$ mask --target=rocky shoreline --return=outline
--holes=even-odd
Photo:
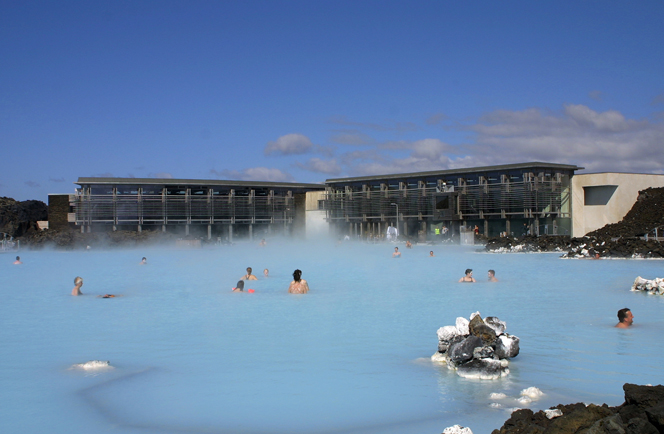
[[[578,403],[565,405],[561,404],[551,408],[560,411],[555,413],[543,411],[534,412],[529,409],[516,410],[500,429],[493,430],[492,434],[572,434],[576,433],[593,434],[657,434],[664,433],[664,386],[637,385],[626,383],[623,386],[625,401],[621,406],[611,407],[605,404],[601,405]]]
[[[662,228],[657,232],[664,237],[664,188],[650,188],[640,192],[636,202],[631,209],[620,222],[607,225],[582,237],[574,238],[567,236],[544,236],[538,237],[532,236],[491,238],[486,241],[485,251],[495,253],[537,252],[560,252],[564,258],[664,258],[664,244],[652,238],[654,228]]]

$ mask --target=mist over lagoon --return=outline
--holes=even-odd
[[[6,432],[311,432],[438,432],[457,423],[482,433],[501,426],[510,413],[504,408],[491,408],[489,394],[501,392],[515,398],[524,387],[539,387],[546,395],[529,406],[535,411],[562,402],[622,403],[622,383],[658,384],[658,356],[664,348],[656,333],[662,326],[660,298],[628,292],[635,276],[656,277],[662,261],[628,260],[573,261],[559,259],[557,254],[484,254],[459,246],[414,246],[397,259],[390,257],[394,245],[326,242],[308,243],[270,239],[263,249],[256,242],[194,250],[152,249],[20,252],[24,263],[15,267],[4,254],[5,299],[0,308],[3,393],[0,417]],[[521,338],[521,353],[511,361],[509,376],[495,381],[467,380],[429,361],[437,346],[436,330],[476,311],[506,320],[509,332]],[[300,268],[312,291],[303,297],[286,294],[295,268]],[[616,310],[628,306],[635,314],[635,324],[630,330],[615,330]],[[113,369],[92,373],[69,369],[72,365],[92,360],[109,360]],[[230,292],[249,265],[260,280],[247,283],[253,294]],[[465,268],[473,268],[479,283],[468,285],[456,283]],[[84,277],[83,297],[69,296],[75,275]],[[486,269],[495,269],[500,283],[485,282]],[[106,293],[123,295],[111,300],[94,297]],[[268,280],[261,277],[264,267],[271,271]],[[138,265],[144,255],[149,264]]]

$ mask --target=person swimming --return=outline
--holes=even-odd
[[[307,281],[303,279],[301,279],[302,271],[298,269],[296,269],[293,274],[293,281],[289,284],[288,292],[292,294],[305,294],[309,292],[309,287]]]
[[[472,277],[472,269],[466,269],[465,272],[465,276],[458,280],[460,281],[457,282],[464,282],[473,283],[477,281]]]
[[[246,268],[247,274],[240,279],[242,280],[258,280],[256,276],[252,274],[252,268],[250,267]]]
[[[432,251],[430,251],[430,257],[434,257],[434,252]]]
[[[143,257],[140,263],[140,265],[145,265],[147,264],[147,260],[146,257]]]
[[[266,269],[264,269],[263,273],[266,278],[269,277],[269,271],[266,267]]]
[[[244,290],[244,282],[243,280],[239,280],[236,285],[237,286],[232,289],[233,292],[243,292]]]
[[[400,253],[398,247],[395,247],[394,250],[392,257],[395,258],[401,257],[401,251]]]
[[[80,289],[83,285],[83,280],[81,277],[77,276],[74,280],[75,286],[72,290],[72,295],[75,296],[83,295],[83,294]]]
[[[12,263],[15,265],[23,264],[22,263],[20,259],[20,256],[16,256],[16,258],[14,262]]]

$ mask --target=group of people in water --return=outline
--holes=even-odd
[[[293,272],[293,281],[289,284],[288,292],[292,294],[305,294],[309,292],[309,287],[307,281],[301,278],[302,271],[298,269]],[[240,279],[232,290],[234,292],[244,292],[245,281],[259,280],[254,274],[251,267],[246,268],[246,274]],[[269,271],[266,267],[263,272],[265,278],[269,278]],[[252,293],[256,291],[252,289],[247,289],[246,292]]]
[[[301,278],[302,274],[302,270],[296,269],[293,273],[293,281],[289,284],[288,292],[292,294],[305,294],[309,292],[309,286],[307,281]],[[633,324],[634,316],[629,308],[624,308],[619,310],[617,314],[619,321],[615,328],[628,328]],[[245,292],[245,281],[259,280],[254,274],[252,268],[248,267],[245,274],[231,290],[235,292]],[[74,280],[75,285],[71,293],[74,296],[83,295],[81,288],[83,285],[83,279],[78,275]],[[463,277],[458,280],[459,283],[475,283],[477,279],[473,278],[473,269],[466,269]],[[495,275],[495,270],[491,269],[488,272],[488,282],[499,282]],[[399,248],[395,247],[392,256],[396,258],[401,256]],[[114,298],[119,296],[112,294],[105,294],[97,296],[101,298]],[[22,263],[20,256],[16,256],[15,260],[13,264],[17,265]],[[141,260],[140,265],[146,265],[148,260],[144,256]],[[266,267],[263,272],[265,278],[269,278],[269,271]],[[430,251],[429,256],[434,258],[434,252]],[[247,292],[253,293],[254,289],[247,289]]]
[[[461,278],[460,278],[458,282],[461,283],[474,283],[477,281],[476,280],[473,276],[473,270],[471,269],[466,269],[465,271],[465,275]],[[498,280],[495,276],[495,270],[491,269],[489,270],[488,271],[488,281],[491,282],[498,282]]]

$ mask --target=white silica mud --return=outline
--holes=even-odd
[[[290,243],[268,239],[267,247],[259,247],[257,242],[195,250],[171,249],[96,251],[21,251],[22,266],[12,265],[14,256],[0,259],[3,281],[0,308],[0,418],[5,432],[149,434],[170,432],[261,433],[432,433],[457,425],[481,434],[502,426],[511,408],[547,409],[561,402],[623,403],[622,383],[660,383],[664,298],[629,291],[635,276],[660,276],[661,261],[565,261],[556,254],[486,254],[455,246],[400,246],[401,259],[392,259],[395,244],[319,243]],[[447,367],[429,360],[438,343],[438,329],[474,312],[494,316],[507,323],[507,331],[520,339],[520,354],[509,361],[509,375],[490,381],[461,377]],[[301,269],[311,289],[307,295],[289,295],[287,291],[294,269]],[[615,329],[617,310],[628,306],[636,318],[631,329]],[[259,280],[244,282],[254,293],[230,291],[251,266]],[[524,405],[516,401],[521,391],[534,386],[545,394]],[[75,276],[83,277],[82,296],[70,296]],[[466,268],[473,268],[477,283],[458,283]],[[485,280],[488,269],[495,269],[499,283]],[[490,398],[491,394],[505,394],[504,400]],[[269,268],[269,278],[256,271]],[[70,368],[87,364],[95,369]],[[120,297],[98,298],[107,293]],[[145,255],[148,264],[138,265]]]

